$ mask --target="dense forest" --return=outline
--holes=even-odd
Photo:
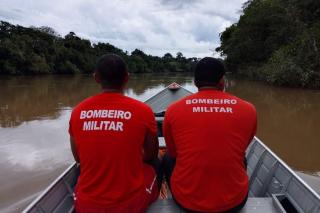
[[[216,49],[221,55],[225,57],[225,62],[230,71],[237,74],[248,78],[262,80],[277,85],[320,89],[320,0],[249,0],[243,6],[243,12],[238,22],[227,28],[224,32],[220,34],[221,46]]]
[[[162,57],[147,55],[143,51],[136,49],[130,54],[108,43],[92,43],[88,40],[80,38],[73,31],[62,38],[55,30],[49,27],[32,27],[28,28],[1,21],[0,24],[0,74],[28,75],[31,74],[62,74],[85,73],[89,73],[93,71],[94,65],[98,57],[106,53],[115,53],[123,57],[128,65],[129,71],[134,73],[141,72],[190,72],[198,58],[186,58],[179,51],[174,57],[168,52]]]

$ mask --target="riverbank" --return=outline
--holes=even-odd
[[[0,33],[1,37],[0,48],[1,52],[0,65],[0,75],[6,74],[9,75],[27,75],[50,74],[61,74],[92,73],[97,59],[104,54],[109,53],[113,53],[122,57],[126,62],[131,73],[143,73],[148,72],[152,73],[173,72],[186,72],[191,71],[198,58],[185,58],[182,53],[178,52],[174,55],[167,53],[161,57],[149,55],[138,49],[136,49],[130,53],[114,46],[109,43],[94,43],[86,39],[81,38],[72,31],[63,37],[58,34],[55,30],[49,27],[24,27],[17,25],[13,25],[7,22],[0,21]]]
[[[251,66],[247,67],[248,70],[252,70],[254,71],[250,71],[246,72],[246,71],[241,69],[236,71],[237,72],[228,72],[228,74],[231,78],[236,79],[247,81],[260,82],[258,83],[264,84],[268,86],[277,87],[286,89],[286,88],[290,89],[305,90],[311,90],[318,91],[320,90],[320,86],[318,87],[311,86],[307,85],[303,85],[289,84],[291,83],[285,84],[279,84],[269,81],[266,76],[261,76],[261,72],[259,71],[263,68],[261,67],[249,67]],[[277,69],[276,67],[275,70]]]

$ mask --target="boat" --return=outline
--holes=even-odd
[[[245,206],[240,212],[245,213],[258,212],[269,213],[279,212],[284,213],[298,212],[320,213],[320,196],[307,184],[284,162],[274,153],[260,140],[255,136],[246,152],[247,164],[247,171],[249,178],[249,197]],[[23,213],[39,213],[64,212],[69,213],[74,212],[73,199],[73,190],[76,184],[79,173],[79,164],[73,163],[24,210]],[[160,92],[149,99],[145,102],[152,108],[155,114],[158,125],[158,132],[160,147],[165,147],[165,144],[161,129],[165,111],[170,104],[192,93],[176,83],[173,83]],[[161,200],[159,199],[151,205],[147,212],[150,213],[159,213],[164,212],[169,213],[184,212],[173,202],[172,198]]]

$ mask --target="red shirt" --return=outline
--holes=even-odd
[[[102,93],[85,100],[75,107],[71,115],[69,132],[74,139],[80,162],[80,174],[76,188],[76,196],[79,201],[90,204],[107,208],[112,206],[124,204],[128,202],[141,194],[141,190],[145,190],[144,185],[143,160],[143,146],[145,137],[147,130],[156,135],[157,128],[154,115],[150,107],[143,103],[118,93]]]
[[[171,105],[167,110],[164,121],[164,134],[167,147],[169,154],[176,158],[176,164],[171,179],[171,188],[176,200],[183,206],[188,209],[206,212],[216,212],[228,210],[234,207],[242,202],[248,192],[248,179],[244,164],[245,151],[248,145],[256,133],[256,111],[253,105],[227,93],[211,89],[208,89],[189,96]]]

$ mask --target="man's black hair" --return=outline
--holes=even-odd
[[[114,88],[119,89],[123,84],[128,71],[127,72],[127,68],[126,64],[122,58],[115,54],[109,53],[100,57],[97,61],[95,69],[95,72],[100,75],[102,86],[104,88]]]
[[[220,60],[210,57],[206,57],[202,59],[196,64],[194,75],[195,86],[196,85],[199,89],[199,87],[212,86],[216,86],[224,75],[225,73],[225,69],[223,64]]]

